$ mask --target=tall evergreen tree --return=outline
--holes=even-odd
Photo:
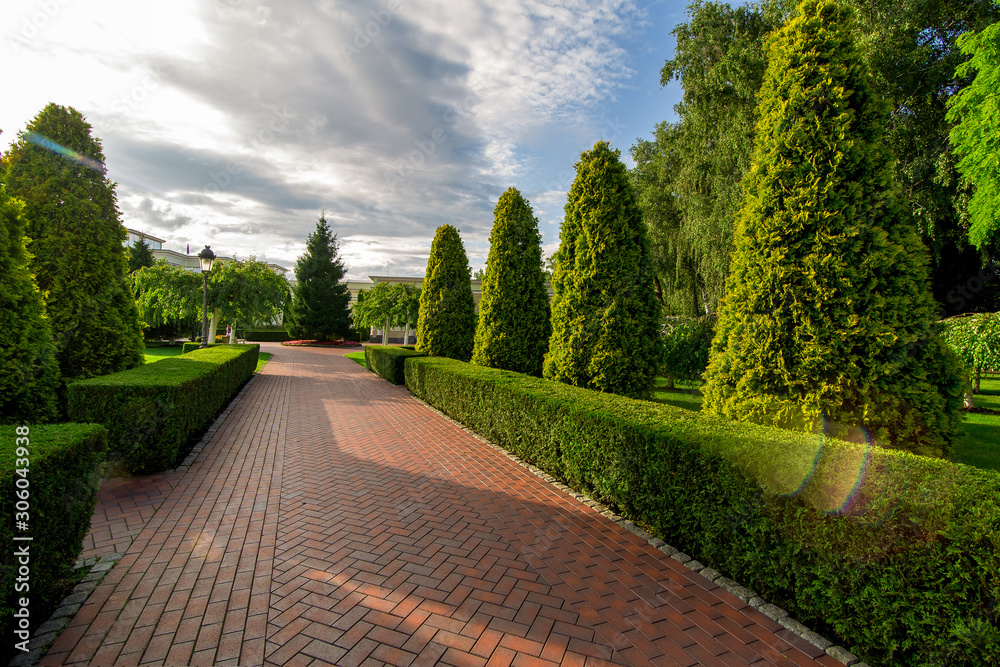
[[[131,368],[142,363],[144,346],[137,308],[126,284],[125,230],[121,223],[114,183],[107,178],[100,141],[90,135],[91,127],[75,109],[49,104],[20,134],[7,157],[5,179],[9,194],[23,200],[32,270],[42,294],[56,344],[59,367],[64,381],[88,378]]]
[[[617,150],[612,150],[607,142],[600,141],[591,150],[583,152],[576,166],[577,174],[568,195],[553,281],[555,296],[552,306],[552,334],[544,365],[544,377],[588,388],[630,396],[646,395],[655,377],[659,346],[658,327],[660,308],[655,295],[649,244],[629,176]]]
[[[491,232],[487,268],[484,276],[472,363],[540,376],[551,330],[549,300],[542,268],[541,239],[537,221],[530,206],[517,189],[511,187],[500,197],[495,209],[494,225]]]
[[[126,250],[128,261],[128,271],[130,274],[144,267],[152,267],[155,262],[150,246],[142,239],[138,237]]]
[[[285,326],[290,336],[325,341],[349,336],[351,332],[350,295],[346,281],[342,281],[346,271],[340,258],[336,234],[332,234],[324,215],[320,215],[315,231],[308,237],[306,253],[298,259],[295,270],[297,283],[293,290],[292,302],[286,312]]]
[[[476,322],[475,304],[471,286],[471,273],[466,252],[457,229],[449,224],[439,226],[433,240],[425,276],[420,294],[416,349],[432,356],[439,356],[468,361],[472,355]]]
[[[4,324],[0,331],[0,424],[27,424],[49,421],[56,417],[56,389],[59,383],[58,368],[48,320],[44,314],[41,296],[29,270],[29,260],[25,247],[24,226],[21,203],[9,197],[0,182],[0,319]]]
[[[876,443],[931,455],[942,455],[960,426],[962,385],[954,357],[935,330],[935,305],[927,287],[925,250],[900,204],[892,182],[892,155],[883,145],[888,111],[872,89],[869,76],[851,33],[852,11],[832,0],[803,0],[798,15],[784,27],[770,45],[770,61],[761,95],[760,116],[752,164],[745,183],[746,196],[737,220],[733,258],[704,388],[706,410],[733,418],[806,430],[824,429],[840,437],[859,437],[857,427],[863,428]]]

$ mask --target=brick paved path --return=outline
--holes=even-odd
[[[127,552],[49,651],[41,664],[356,665],[547,665],[647,665],[840,664],[587,506],[563,494],[412,398],[405,388],[391,386],[333,350],[265,346],[273,357],[188,471],[105,484],[88,546],[88,555],[127,547]]]

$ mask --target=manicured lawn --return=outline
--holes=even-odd
[[[365,355],[363,351],[356,352],[350,352],[345,354],[344,356],[354,361],[364,367],[368,368],[365,358]]]
[[[176,345],[172,346],[166,345],[160,346],[146,346],[144,354],[146,364],[155,362],[166,358],[180,355],[182,349],[181,345]]]
[[[166,358],[180,355],[182,347],[180,345],[172,346],[165,346],[146,347],[144,353],[146,363],[152,363]],[[259,372],[265,363],[270,359],[272,355],[264,352],[260,352],[257,365],[255,372]]]
[[[1000,470],[1000,414],[984,414],[968,413],[964,421],[966,436],[956,443],[953,461],[984,469]],[[666,379],[657,377],[651,400],[698,412],[701,408],[702,396],[697,383],[678,382],[676,388],[672,390],[665,389]],[[981,392],[975,396],[975,404],[977,408],[990,408],[1000,411],[1000,378],[981,381]]]

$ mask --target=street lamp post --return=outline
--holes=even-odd
[[[207,244],[205,247],[198,255],[201,265],[201,270],[203,274],[203,315],[202,338],[200,348],[206,348],[208,345],[207,338],[209,325],[207,315],[207,283],[208,277],[211,271],[213,262],[216,256]]]

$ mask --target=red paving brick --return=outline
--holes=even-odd
[[[514,664],[837,664],[826,655],[816,661],[772,632],[770,621],[735,597],[710,584],[589,507],[555,489],[412,397],[404,387],[391,386],[334,350],[263,345],[274,356],[220,426],[189,470],[104,482],[83,556],[126,553],[40,664],[211,664],[216,661],[242,665],[373,664],[509,665]]]

